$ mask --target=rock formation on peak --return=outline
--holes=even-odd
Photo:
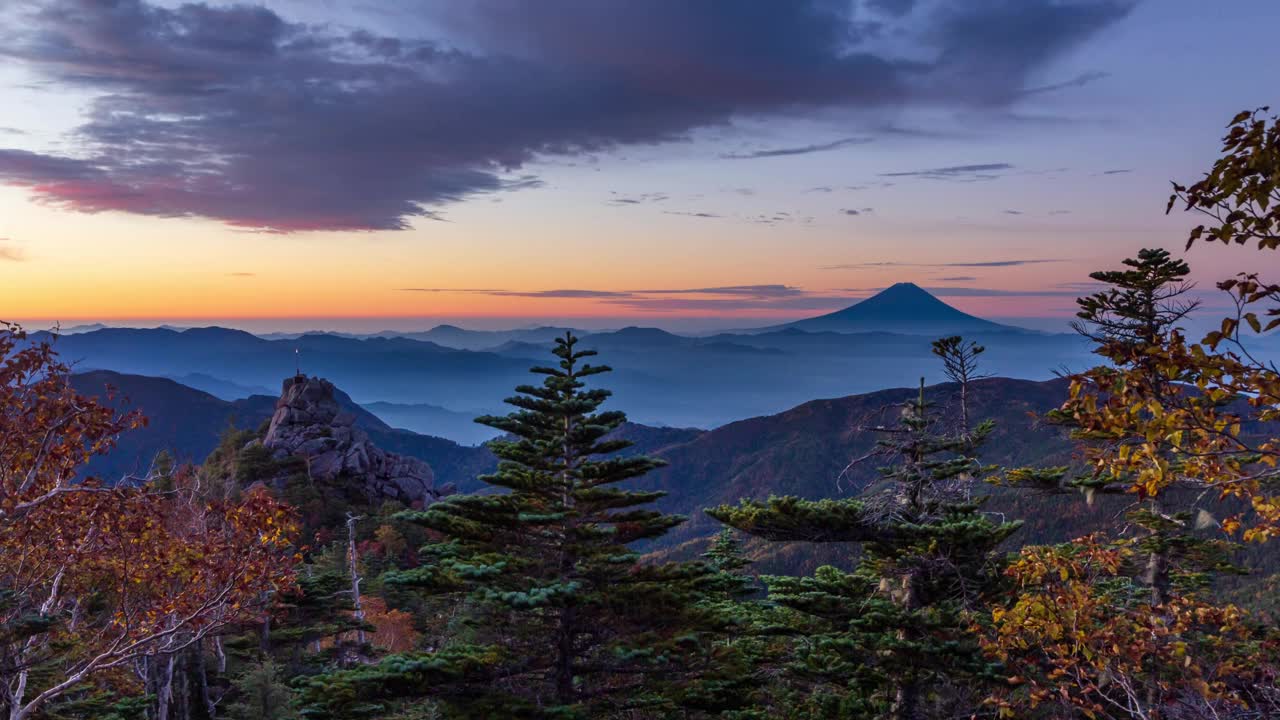
[[[397,500],[407,505],[426,504],[447,493],[448,489],[436,487],[434,474],[430,466],[421,460],[384,451],[373,444],[365,431],[355,426],[355,415],[342,410],[336,396],[334,385],[326,380],[300,374],[285,380],[266,434],[261,442],[275,460],[298,458],[306,463],[307,473],[313,480],[342,485],[350,492],[361,492],[371,501],[386,499]]]

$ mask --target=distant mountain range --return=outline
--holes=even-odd
[[[930,352],[931,339],[959,333],[986,345],[985,371],[1002,376],[1045,380],[1061,367],[1080,369],[1094,363],[1083,340],[1074,335],[1036,333],[994,323],[957,311],[915,285],[899,284],[839,312],[770,328],[694,337],[653,328],[630,327],[604,332],[581,332],[584,346],[600,351],[600,360],[617,371],[602,380],[632,417],[645,425],[711,428],[740,419],[779,412],[813,398],[836,397],[910,383],[918,377],[941,381],[940,366]],[[474,331],[442,325],[419,334],[360,336],[326,333],[264,337],[225,328],[97,328],[58,337],[55,346],[76,367],[173,378],[227,401],[246,399],[299,370],[330,379],[361,405],[376,407],[396,423],[468,444],[488,437],[470,420],[478,411],[495,411],[515,386],[528,381],[528,367],[547,362],[554,338],[567,329],[546,327],[501,331]]]

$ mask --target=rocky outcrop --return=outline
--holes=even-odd
[[[389,498],[411,505],[428,503],[447,492],[436,486],[434,472],[425,461],[384,451],[371,442],[367,433],[355,425],[356,416],[343,410],[336,397],[334,385],[326,380],[300,374],[285,380],[265,437],[261,441],[274,460],[297,458],[304,461],[310,478],[331,485],[342,485],[346,491],[365,495],[371,502]]]

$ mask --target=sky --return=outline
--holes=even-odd
[[[254,329],[420,329],[441,321],[486,328],[564,321],[587,327],[641,324],[692,330],[770,322],[836,310],[895,282],[914,281],[962,310],[1036,327],[1061,327],[1089,275],[1153,245],[1181,252],[1192,216],[1164,213],[1171,180],[1192,181],[1211,166],[1225,125],[1237,111],[1280,102],[1273,69],[1280,66],[1280,2],[1236,0],[1229,8],[1199,0],[278,0],[245,4],[112,0],[4,0],[0,13],[0,317],[32,323],[225,324]],[[1186,253],[1211,310],[1213,281],[1276,259],[1248,249],[1201,246]]]

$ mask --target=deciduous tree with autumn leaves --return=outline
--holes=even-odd
[[[1080,300],[1080,330],[1093,340],[1104,364],[1071,377],[1070,396],[1051,419],[1070,426],[1083,448],[1087,471],[1072,477],[1066,468],[1021,470],[1008,475],[1007,482],[1052,491],[1079,491],[1089,500],[1101,493],[1134,497],[1128,518],[1135,531],[1110,538],[1092,536],[1058,548],[1026,548],[1008,571],[1019,592],[993,610],[993,632],[987,640],[988,650],[1011,670],[1010,686],[995,693],[990,702],[1006,717],[1081,715],[1091,718],[1246,718],[1280,716],[1280,635],[1211,593],[1214,572],[1229,571],[1227,537],[1260,544],[1280,533],[1280,445],[1274,425],[1280,418],[1280,370],[1251,353],[1250,343],[1280,325],[1280,288],[1249,272],[1217,284],[1234,300],[1235,312],[1198,343],[1189,341],[1179,323],[1194,306],[1186,301],[1188,266],[1163,250],[1151,249],[1125,262],[1125,269],[1092,274],[1106,288]],[[1175,183],[1169,210],[1180,204],[1213,220],[1190,231],[1187,247],[1210,238],[1229,245],[1255,242],[1262,253],[1280,248],[1280,121],[1263,110],[1237,114],[1224,137],[1223,155],[1202,180],[1188,187]]]
[[[292,588],[296,527],[288,508],[262,491],[249,491],[237,500],[209,501],[188,488],[156,489],[145,482],[112,484],[79,475],[90,456],[111,450],[118,435],[143,421],[139,415],[120,415],[102,403],[75,393],[68,381],[69,370],[47,343],[31,343],[19,327],[0,325],[0,709],[9,720],[28,720],[62,703],[104,693],[123,695],[145,689],[132,672],[145,657],[171,661],[175,654],[230,625],[252,620],[266,610],[276,594]]]

